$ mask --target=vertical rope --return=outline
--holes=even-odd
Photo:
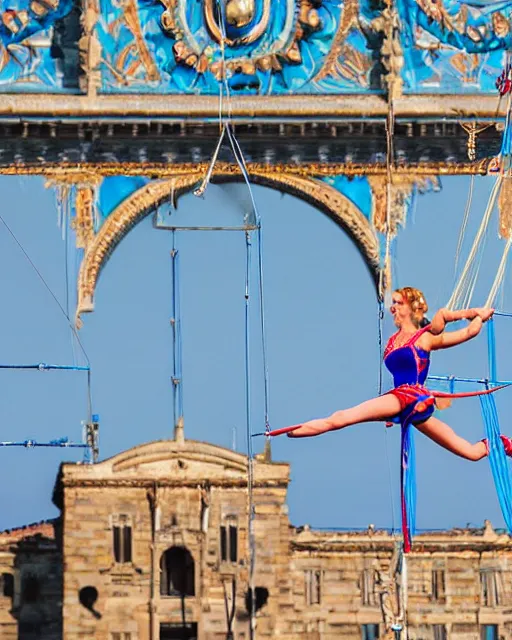
[[[388,106],[388,112],[386,122],[386,141],[387,145],[386,162],[387,181],[386,184],[386,234],[385,247],[384,270],[384,287],[381,291],[381,297],[384,292],[389,295],[390,289],[392,285],[391,262],[391,248],[392,226],[392,167],[394,152],[393,138],[394,132],[394,113],[392,100],[390,98]]]
[[[263,368],[264,380],[264,410],[265,432],[268,434],[270,430],[269,411],[269,382],[268,367],[267,350],[266,331],[265,308],[263,269],[263,260],[262,231],[261,226],[258,221],[257,235],[258,243],[258,278],[260,305],[260,325],[262,349]]]
[[[181,328],[180,297],[180,292],[179,253],[176,244],[176,233],[173,229],[172,234],[171,267],[172,275],[172,313],[171,324],[173,332],[173,371],[172,375],[173,391],[173,418],[175,428],[183,417],[183,395],[182,372],[182,351]]]
[[[379,358],[379,364],[378,387],[378,396],[382,395],[383,387],[383,365],[382,367],[383,359],[383,332],[384,310],[384,304],[382,300],[379,300],[378,307],[378,336]]]
[[[92,383],[91,370],[90,367],[87,371],[87,412],[88,420],[92,423],[93,412],[92,389]]]
[[[383,389],[383,332],[384,310],[384,305],[382,300],[379,300],[378,327],[379,368],[378,381],[378,396],[382,395]],[[392,534],[394,537],[396,531],[395,520],[395,507],[393,495],[393,486],[391,468],[391,463],[389,453],[388,430],[385,426],[385,436],[384,440],[385,444],[385,452],[388,474],[388,483],[390,499],[392,527]]]
[[[254,584],[255,562],[254,510],[253,491],[253,480],[254,476],[252,438],[251,415],[250,340],[250,291],[251,251],[251,232],[245,231],[246,245],[245,293],[245,391],[246,413],[246,428],[248,463],[248,543],[249,565],[249,589],[251,606],[250,611],[250,639],[254,640],[255,636],[255,591]]]
[[[231,97],[226,71],[226,59],[225,54],[226,36],[224,24],[224,4],[216,0],[216,7],[222,34],[220,45],[222,68],[221,74],[222,80],[219,87],[219,125],[221,132],[220,139],[206,175],[196,195],[203,195],[211,178],[225,134],[227,134],[233,153],[242,173],[248,188],[258,228],[258,262],[260,305],[260,319],[262,338],[264,377],[265,409],[265,432],[269,432],[268,401],[268,375],[264,310],[262,249],[260,220],[257,210],[244,157],[240,147],[231,129],[232,110]],[[251,414],[250,353],[250,285],[251,253],[251,237],[249,231],[246,232],[245,317],[245,385],[246,407],[247,450],[248,460],[248,535],[250,610],[250,640],[255,640],[255,591],[254,584],[255,562],[254,512],[253,489],[253,460]],[[225,89],[227,100],[227,122],[224,122],[223,94]]]
[[[460,307],[465,308],[470,304],[478,273],[480,262],[476,260],[482,246],[482,242],[485,237],[491,215],[493,211],[502,181],[502,177],[499,175],[493,187],[486,209],[467,259],[458,282],[447,304],[448,308],[452,309]]]
[[[497,296],[504,279],[508,257],[512,243],[512,236],[507,239],[499,266],[492,286],[485,304],[484,306],[488,308],[492,307]]]
[[[491,317],[487,323],[487,338],[488,360],[488,364],[489,372],[488,370],[489,380],[493,382],[497,381],[497,368],[496,355],[495,332],[494,319]]]
[[[402,630],[404,639],[407,640],[408,636],[408,621],[407,617],[408,603],[408,570],[407,555],[402,553],[402,603],[403,611],[402,609],[403,619],[403,626]]]
[[[455,278],[457,274],[460,256],[469,218],[473,198],[475,175],[473,174],[470,179],[470,186],[467,199],[463,218],[463,222],[460,230],[456,252],[454,271],[455,271]]]

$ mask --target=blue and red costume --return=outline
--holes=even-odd
[[[390,338],[384,352],[384,362],[393,377],[395,387],[386,393],[396,396],[400,403],[400,412],[391,418],[387,425],[400,424],[402,429],[401,446],[401,509],[404,550],[407,554],[411,549],[411,536],[414,530],[416,493],[413,431],[410,427],[427,421],[435,411],[436,398],[458,398],[485,395],[501,389],[504,385],[485,390],[460,393],[447,393],[429,390],[424,385],[427,379],[430,363],[430,352],[417,346],[417,342],[422,335],[430,330],[431,324],[416,331],[404,344],[396,345],[400,330]],[[298,429],[301,425],[293,426],[266,432],[266,436],[277,436]],[[512,455],[512,440],[501,435],[507,455]]]
[[[404,344],[395,347],[396,340],[400,332],[395,333],[389,340],[384,353],[384,362],[394,379],[394,388],[388,392],[399,399],[402,411],[387,424],[410,422],[412,424],[423,422],[431,416],[435,408],[435,396],[423,386],[427,378],[430,364],[430,353],[416,346],[418,339],[426,332],[430,330],[430,325],[419,330]]]
[[[430,418],[435,409],[435,397],[424,385],[428,375],[430,360],[430,353],[416,346],[418,339],[430,329],[430,324],[418,331],[405,343],[395,347],[395,344],[400,332],[395,333],[389,340],[384,353],[384,362],[394,379],[394,388],[388,392],[396,397],[400,403],[401,410],[388,424],[398,423],[402,426],[401,451],[401,510],[404,551],[409,553],[411,546],[411,534],[414,528],[416,493],[415,489],[414,458],[414,445],[410,426],[424,422]]]
[[[415,345],[422,335],[430,330],[430,324],[414,333],[409,340],[403,344],[395,346],[396,340],[400,332],[395,333],[389,340],[384,353],[384,363],[394,378],[394,388],[387,393],[396,396],[400,403],[401,411],[386,424],[390,426],[395,423],[400,424],[402,429],[401,502],[402,528],[405,553],[411,550],[411,535],[414,529],[416,493],[415,489],[414,452],[411,425],[421,424],[431,417],[435,409],[436,398],[460,398],[487,394],[496,391],[506,385],[487,390],[462,393],[447,393],[428,390],[424,385],[427,379],[430,363],[430,353]]]

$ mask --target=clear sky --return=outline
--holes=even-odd
[[[373,396],[377,390],[379,363],[375,288],[359,252],[344,232],[322,213],[290,196],[255,186],[263,227],[267,336],[270,385],[270,419],[273,429],[323,415]],[[151,215],[130,233],[119,246],[102,273],[97,290],[95,313],[85,316],[81,337],[91,361],[94,409],[101,417],[101,459],[140,443],[172,437],[172,369],[170,233],[153,228]],[[235,429],[237,450],[245,451],[244,348],[244,279],[245,239],[240,233],[186,232],[178,237],[181,258],[185,425],[186,437],[231,447]],[[382,424],[370,424],[308,440],[273,439],[273,458],[291,463],[289,501],[291,523],[323,527],[398,526],[399,428],[386,430]],[[0,259],[2,267],[0,330],[0,363],[74,363],[72,344],[68,323],[4,227],[0,223]],[[420,196],[406,229],[401,233],[397,250],[397,285],[422,287],[432,310],[444,304],[453,290],[455,251],[469,186],[469,178],[444,178],[442,192]],[[0,409],[1,440],[46,440],[66,436],[77,441],[81,436],[81,420],[86,417],[86,377],[84,373],[0,371],[1,396]],[[488,462],[472,463],[460,460],[417,434],[418,526],[423,529],[482,524],[487,517],[497,526],[503,526]],[[63,304],[66,298],[65,246],[58,225],[54,193],[38,178],[2,177],[0,182],[3,204],[1,213]],[[58,515],[50,496],[60,460],[81,460],[81,452],[57,449],[0,448],[0,530]],[[470,343],[434,356],[431,373],[476,377],[487,375],[485,335]],[[244,185],[211,188],[203,202],[189,195],[180,201],[180,213],[215,217],[220,208],[234,211],[248,201]],[[460,400],[441,416],[463,435],[475,441],[484,436],[478,399]],[[262,375],[257,310],[254,303],[252,352],[253,432],[263,429]],[[482,305],[495,273],[502,246],[493,219],[474,303]],[[497,319],[498,366],[501,379],[512,379],[512,319]],[[476,178],[466,249],[485,206],[493,179]],[[511,434],[512,391],[506,390],[498,395],[502,432]],[[74,287],[76,264],[67,269],[70,288]],[[505,295],[499,306],[512,309],[510,296]],[[254,446],[260,451],[264,441],[258,438]],[[387,336],[393,327],[386,321]]]

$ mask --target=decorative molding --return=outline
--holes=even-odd
[[[101,46],[95,33],[96,26],[99,18],[100,11],[99,0],[84,0],[84,9],[81,16],[81,22],[83,34],[78,43],[80,66],[83,72],[79,78],[79,82],[81,90],[86,93],[89,99],[96,99],[97,91],[101,83],[101,74],[100,70],[101,58]]]
[[[122,239],[134,226],[161,204],[165,201],[189,190],[200,180],[202,174],[196,173],[177,177],[163,181],[152,181],[134,193],[125,200],[108,216],[85,255],[79,272],[78,283],[77,326],[80,326],[80,315],[84,312],[89,312],[93,310],[93,295],[100,272],[107,258]]]
[[[103,178],[94,172],[87,172],[81,171],[76,173],[54,172],[50,171],[47,175],[46,186],[55,188],[60,195],[58,196],[61,201],[67,199],[69,209],[75,211],[71,219],[71,225],[76,233],[76,247],[86,249],[94,237],[94,227],[96,200],[96,190]],[[70,203],[74,195],[74,208]]]
[[[135,468],[140,469],[141,466],[161,462],[169,462],[172,460],[181,460],[188,463],[195,462],[220,466],[226,470],[236,471],[243,474],[247,473],[247,461],[243,458],[239,461],[229,460],[224,457],[220,457],[218,453],[214,452],[209,454],[204,452],[195,452],[177,449],[173,451],[151,452],[146,454],[142,453],[130,459],[120,461],[113,465],[113,471],[116,473],[121,473],[126,470]]]
[[[121,4],[126,24],[133,36],[139,53],[141,62],[145,69],[147,76],[147,80],[151,82],[155,82],[160,80],[160,74],[147,45],[139,19],[139,9],[136,0],[124,0]]]
[[[96,116],[112,117],[119,116],[123,117],[138,116],[150,119],[156,117],[175,118],[179,120],[210,117],[218,118],[219,101],[217,96],[168,95],[107,95],[89,96],[33,94],[28,101],[26,95],[0,94],[0,115],[11,117],[15,114],[17,119],[27,116],[82,117],[86,119]],[[386,117],[388,106],[384,96],[347,94],[341,97],[337,95],[231,96],[230,111],[233,118],[248,117],[255,123],[261,117],[298,117],[305,120],[319,116],[330,118],[343,117],[363,118],[368,117]],[[393,102],[395,118],[418,116],[426,118],[461,118],[461,114],[481,119],[503,117],[507,114],[505,100],[498,107],[495,95],[405,95]]]
[[[89,478],[69,478],[63,477],[61,481],[62,486],[68,488],[96,488],[100,489],[109,488],[135,488],[145,490],[153,486],[155,482],[155,478],[129,478],[121,479]],[[158,478],[158,487],[173,488],[184,488],[197,489],[199,485],[205,487],[226,489],[233,488],[243,488],[247,487],[247,479],[225,479],[221,478],[217,479],[206,479],[203,481],[182,479],[184,480],[175,480]],[[282,489],[286,490],[288,486],[288,482],[283,480],[261,480],[255,479],[253,482],[253,488],[278,489]]]
[[[51,179],[65,180],[70,183],[83,182],[86,176],[93,174],[101,177],[124,176],[140,176],[161,179],[197,173],[199,178],[205,175],[210,163],[182,163],[184,164],[135,162],[86,164],[62,163],[48,163],[43,166],[19,163],[12,165],[0,166],[0,175],[30,175],[45,176]],[[372,164],[346,163],[329,163],[277,164],[273,165],[247,162],[250,174],[267,173],[274,175],[293,175],[307,178],[312,175],[329,177],[338,175],[353,176],[381,176],[387,174],[386,164],[377,162]],[[413,176],[452,175],[487,175],[494,158],[486,158],[475,163],[427,162],[399,164],[393,168],[393,175],[415,177]],[[227,172],[232,172],[233,176],[238,175],[237,165],[217,163]]]
[[[95,190],[93,186],[85,186],[81,185],[77,187],[75,202],[75,215],[71,222],[71,226],[75,230],[76,236],[76,247],[86,249],[92,241],[94,237],[94,228]]]
[[[430,184],[438,185],[438,176],[399,175],[391,174],[391,201],[390,210],[391,224],[390,235],[395,236],[398,232],[400,226],[404,227],[406,220],[407,208],[413,189],[417,188],[420,192],[428,190]],[[387,175],[369,176],[369,181],[372,192],[372,209],[371,220],[372,226],[378,233],[387,234],[387,212],[388,208],[387,195]]]
[[[372,28],[383,34],[383,40],[380,52],[383,66],[386,72],[382,77],[382,83],[386,88],[386,92],[389,100],[394,101],[402,97],[403,83],[402,71],[404,66],[404,59],[401,41],[401,27],[399,15],[396,5],[390,0],[386,0],[385,7],[377,18],[372,21]]]
[[[217,43],[229,46],[236,46],[252,44],[261,36],[267,28],[271,10],[271,0],[263,0],[263,15],[259,22],[246,36],[232,40],[223,36],[222,29],[215,17],[216,0],[204,0],[204,7],[205,19],[208,30]],[[251,13],[241,4],[243,0],[231,0],[231,3],[226,6],[226,17],[229,22],[235,24],[239,27],[243,27],[252,22],[254,15],[254,6]],[[171,0],[171,7],[174,3],[176,9],[176,0]]]
[[[499,235],[503,238],[509,239],[512,234],[512,178],[505,175],[502,181],[498,202],[499,220]]]
[[[343,44],[350,30],[359,26],[359,0],[346,0],[343,4],[342,14],[338,30],[332,44],[329,52],[321,69],[313,79],[313,82],[318,82],[336,73],[336,68],[339,63],[339,59],[343,52]]]
[[[168,180],[150,182],[123,201],[108,217],[84,256],[78,279],[77,325],[80,326],[80,314],[93,311],[93,296],[101,270],[110,254],[130,229],[162,203],[171,198],[176,198],[189,191],[202,179],[204,172],[195,167],[194,171],[180,175],[179,167],[175,172],[175,177]],[[261,169],[249,166],[250,177],[254,183],[277,188],[299,197],[320,209],[352,236],[373,276],[375,283],[378,282],[380,265],[378,241],[367,219],[350,200],[331,186],[317,179],[287,173],[278,167]],[[243,179],[237,165],[218,164],[213,178],[223,182]]]

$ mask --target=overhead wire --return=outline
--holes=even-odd
[[[269,433],[268,386],[268,373],[265,328],[265,315],[263,289],[263,269],[261,223],[251,185],[249,175],[243,154],[235,135],[231,128],[232,110],[230,90],[226,70],[226,57],[225,53],[226,37],[223,5],[217,0],[215,6],[221,30],[221,38],[220,47],[222,68],[219,86],[219,118],[220,136],[204,179],[194,193],[197,196],[203,196],[212,177],[222,144],[227,134],[231,149],[247,186],[256,222],[258,245],[258,266],[261,328],[264,377],[264,409],[265,433]],[[255,511],[253,491],[254,455],[252,445],[251,396],[251,354],[250,350],[251,252],[252,245],[250,229],[245,228],[246,255],[245,278],[245,329],[244,333],[245,347],[245,399],[248,470],[248,549],[249,560],[250,634],[251,640],[255,638],[255,620],[256,598],[254,585],[255,575],[256,551],[254,532],[254,523]],[[227,110],[227,121],[224,120],[224,90],[226,94]]]
[[[40,271],[32,260],[27,252],[1,214],[0,215],[0,221],[4,226],[15,242],[41,281],[48,292],[51,296],[66,319],[79,344],[87,363],[90,367],[90,361],[86,351],[70,318],[63,306],[49,285]]]
[[[248,542],[249,564],[250,625],[249,636],[251,640],[255,638],[255,609],[256,603],[255,588],[255,576],[256,550],[254,532],[254,525],[255,509],[253,491],[253,472],[254,458],[252,446],[250,379],[250,281],[251,257],[251,242],[250,231],[245,231],[246,243],[246,278],[245,301],[245,348],[246,420],[248,466]],[[222,131],[227,133],[233,153],[247,184],[254,212],[258,222],[257,211],[242,153],[231,132],[230,123],[232,115],[230,94],[226,71],[225,43],[226,38],[223,7],[218,0],[216,1],[219,14],[222,34],[221,43],[222,77],[227,99],[228,115],[228,122],[223,124]],[[221,103],[220,118],[223,116]]]
[[[254,458],[252,443],[251,398],[251,376],[250,325],[250,297],[251,247],[251,241],[250,232],[245,231],[246,249],[245,290],[245,336],[245,394],[246,416],[246,434],[248,458],[248,536],[249,558],[249,589],[251,606],[250,613],[250,637],[254,638],[255,626],[255,555],[255,541],[254,528],[255,508],[253,496]]]
[[[173,371],[172,375],[173,389],[173,410],[174,426],[176,427],[183,418],[183,386],[182,353],[181,318],[180,295],[180,287],[179,252],[176,242],[176,231],[172,230],[172,237],[171,263],[172,275],[172,315],[171,322],[173,333]]]
[[[75,448],[87,449],[89,445],[85,443],[79,443],[68,441],[66,437],[62,439],[46,442],[39,442],[35,440],[15,441],[6,441],[0,442],[0,447],[17,447],[21,446],[27,448],[46,447],[44,448],[52,447]]]
[[[56,370],[79,371],[85,371],[90,372],[90,366],[68,365],[57,365],[42,363],[38,363],[36,364],[0,364],[0,369],[8,369],[23,370],[32,369],[41,371]]]
[[[52,298],[62,314],[66,319],[72,335],[79,346],[88,366],[70,365],[50,365],[43,363],[24,365],[17,364],[13,365],[4,364],[0,365],[0,369],[16,369],[20,370],[27,369],[50,370],[87,371],[86,404],[87,402],[87,420],[89,424],[93,421],[91,366],[90,359],[73,322],[71,321],[69,311],[66,311],[58,298],[14,232],[0,213],[0,221],[3,225],[45,288]],[[68,260],[67,245],[69,217],[67,214],[68,208],[64,206],[59,209],[62,211],[63,218],[61,222],[66,229],[62,231],[66,244],[65,255],[66,253],[66,264]],[[68,293],[69,287],[68,288],[69,280],[67,270],[66,273],[66,293]],[[66,295],[66,305],[69,305],[68,295]],[[73,355],[75,362],[74,347],[72,343]],[[82,448],[88,448],[88,444],[84,444]],[[37,446],[47,446],[38,444]]]

